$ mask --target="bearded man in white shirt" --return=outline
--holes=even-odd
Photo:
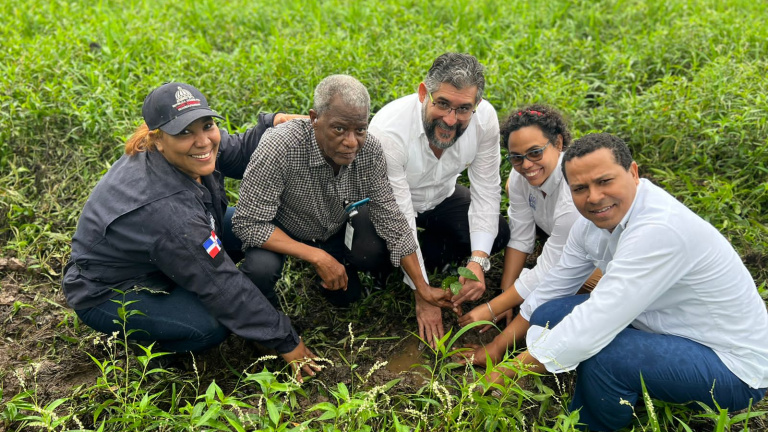
[[[623,140],[608,134],[590,134],[575,142],[563,156],[563,171],[577,209],[584,218],[574,223],[559,263],[546,275],[539,289],[526,299],[516,320],[486,350],[497,362],[500,348],[513,332],[527,331],[527,350],[516,358],[537,371],[563,372],[576,369],[577,379],[570,410],[580,410],[580,421],[592,431],[617,430],[630,423],[644,384],[651,397],[674,403],[690,403],[694,409],[700,407],[694,401],[734,411],[749,407],[763,398],[768,387],[768,313],[750,274],[729,242],[712,226],[660,188],[638,176],[638,168]],[[573,295],[597,266],[605,273],[591,294]],[[482,347],[472,354],[486,359]],[[498,374],[488,378],[498,381]]]
[[[451,299],[454,310],[459,311],[462,302],[480,299],[485,290],[484,273],[490,269],[490,255],[503,249],[509,240],[509,228],[499,210],[501,194],[499,132],[498,118],[492,105],[482,99],[485,83],[482,66],[473,55],[446,52],[435,60],[416,93],[391,102],[381,109],[372,119],[369,131],[380,140],[387,160],[387,172],[398,206],[404,214],[419,245],[418,255],[424,278],[428,284],[427,270],[442,269],[446,264],[462,262],[468,258],[466,266],[475,273],[479,281],[460,279],[462,290]],[[421,337],[431,342],[444,335],[440,308],[426,302],[419,296],[418,289],[415,293],[417,318]],[[470,188],[455,183],[465,169],[468,173]],[[405,281],[416,290],[414,282],[406,276]],[[423,229],[417,236],[417,227]]]

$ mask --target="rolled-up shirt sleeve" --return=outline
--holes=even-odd
[[[274,134],[270,130],[263,135],[260,145],[253,154],[244,174],[240,189],[240,199],[231,223],[234,234],[243,242],[243,249],[254,247],[261,247],[270,237],[275,229],[274,220],[280,204],[280,197],[285,187],[285,160],[278,149],[279,143]]]
[[[499,142],[499,127],[497,115],[490,103],[484,101],[478,106],[478,110],[484,110],[484,114],[477,113],[477,119],[484,118],[484,124],[477,125],[479,132],[477,154],[468,169],[468,175],[470,183],[471,204],[468,213],[470,232],[471,249],[485,252],[490,254],[495,237],[498,233],[499,213],[501,198],[501,185],[500,168],[501,156]]]
[[[213,236],[209,222],[201,215],[165,222],[170,228],[156,239],[150,251],[150,259],[160,270],[178,285],[196,294],[208,311],[224,326],[237,335],[247,339],[256,341],[281,353],[291,352],[299,344],[299,337],[291,325],[289,318],[274,308],[255,285],[237,268],[224,250],[210,249],[210,243],[206,244]],[[176,214],[183,214],[184,209],[180,209]]]
[[[527,345],[530,353],[545,366],[548,371],[556,373],[572,370],[581,362],[595,355],[613,340],[617,334],[629,325],[652,303],[675,283],[691,264],[685,262],[686,253],[682,249],[683,242],[677,233],[665,227],[657,227],[653,242],[648,241],[648,236],[642,229],[624,233],[621,247],[608,265],[602,278],[588,300],[579,305],[553,329],[532,325],[527,334]],[[568,261],[568,245],[560,262]],[[537,297],[540,288],[530,297]],[[561,269],[559,264],[551,274]],[[548,277],[544,283],[554,280]]]

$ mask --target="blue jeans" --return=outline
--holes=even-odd
[[[76,311],[81,320],[90,327],[103,333],[110,334],[116,331],[122,334],[122,324],[117,310],[122,306],[116,302],[136,302],[126,306],[126,310],[136,310],[142,313],[128,317],[126,321],[126,331],[137,330],[130,334],[129,339],[147,345],[156,341],[155,351],[184,352],[188,351],[197,352],[213,347],[224,341],[229,334],[229,330],[222,326],[206,309],[194,293],[177,286],[168,293],[152,293],[143,290],[126,292],[124,297],[118,296],[95,307]]]
[[[126,331],[137,330],[130,334],[129,339],[148,345],[156,341],[156,351],[183,352],[198,352],[215,346],[224,341],[229,334],[229,330],[222,326],[207,310],[195,294],[178,286],[166,293],[153,293],[146,290],[127,292],[124,297],[118,296],[95,307],[76,311],[81,320],[90,327],[103,333],[110,334],[116,331],[122,334],[123,327],[117,311],[122,306],[116,302],[136,302],[126,306],[126,310],[136,310],[142,312],[128,318],[126,322]],[[240,240],[231,232],[231,220],[235,207],[229,207],[222,222],[221,239],[225,249],[230,257],[235,261],[242,257]]]
[[[734,411],[747,408],[750,403],[755,404],[764,397],[767,389],[753,389],[733,374],[710,348],[682,337],[650,333],[636,329],[630,326],[619,333],[614,340],[594,356],[580,363],[577,369],[577,378],[573,399],[569,407],[571,411],[580,410],[580,422],[585,424],[591,431],[610,431],[619,429],[629,424],[633,417],[633,407],[642,395],[641,374],[649,395],[653,398],[669,402],[687,404],[695,410],[700,407],[692,401],[699,401],[714,408],[715,401],[722,408]],[[531,317],[530,324],[540,326],[555,326],[578,305],[587,300],[590,295],[584,294],[553,300],[537,308]],[[627,401],[630,405],[620,404],[621,400]]]

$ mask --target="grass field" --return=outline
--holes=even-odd
[[[355,309],[328,309],[308,287],[313,271],[294,262],[280,285],[283,309],[301,329],[308,346],[329,360],[327,369],[301,387],[290,381],[281,361],[260,359],[261,349],[232,336],[218,351],[194,357],[191,372],[153,372],[142,367],[146,359],[126,354],[118,339],[96,336],[66,306],[58,285],[79,213],[92,187],[121,153],[125,139],[140,122],[141,102],[149,90],[168,80],[186,81],[201,89],[215,109],[227,117],[221,125],[234,132],[250,126],[261,111],[308,112],[313,88],[326,75],[345,72],[359,78],[370,90],[374,112],[394,98],[414,92],[434,57],[446,51],[472,52],[486,67],[486,96],[502,117],[518,105],[543,101],[566,112],[577,138],[594,130],[618,134],[630,144],[643,176],[649,177],[714,225],[730,240],[753,274],[763,298],[768,298],[768,60],[768,3],[749,1],[552,1],[506,2],[460,0],[443,4],[414,1],[163,1],[0,1],[5,14],[0,29],[0,278],[0,430],[392,430],[539,430],[570,431],[578,415],[564,412],[573,377],[523,377],[499,396],[482,398],[471,391],[476,372],[452,365],[448,353],[476,334],[471,330],[457,339],[458,326],[439,351],[422,358],[421,375],[393,372],[380,364],[406,348],[409,332],[417,329],[409,291],[392,277],[387,290],[372,292]],[[765,402],[745,413],[697,412],[656,402],[638,409],[635,430],[768,430]],[[501,273],[490,273],[489,285],[497,288]],[[237,183],[228,184],[233,201],[237,199]]]

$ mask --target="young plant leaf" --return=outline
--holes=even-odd
[[[458,278],[455,276],[449,276],[442,280],[441,286],[443,290],[448,290],[451,286],[454,283],[458,282]]]
[[[462,276],[467,279],[475,281],[479,281],[478,277],[469,269],[465,267],[459,267],[458,270],[459,275]]]
[[[456,295],[459,293],[462,287],[461,283],[460,283],[457,281],[450,284],[450,289],[453,294]]]

